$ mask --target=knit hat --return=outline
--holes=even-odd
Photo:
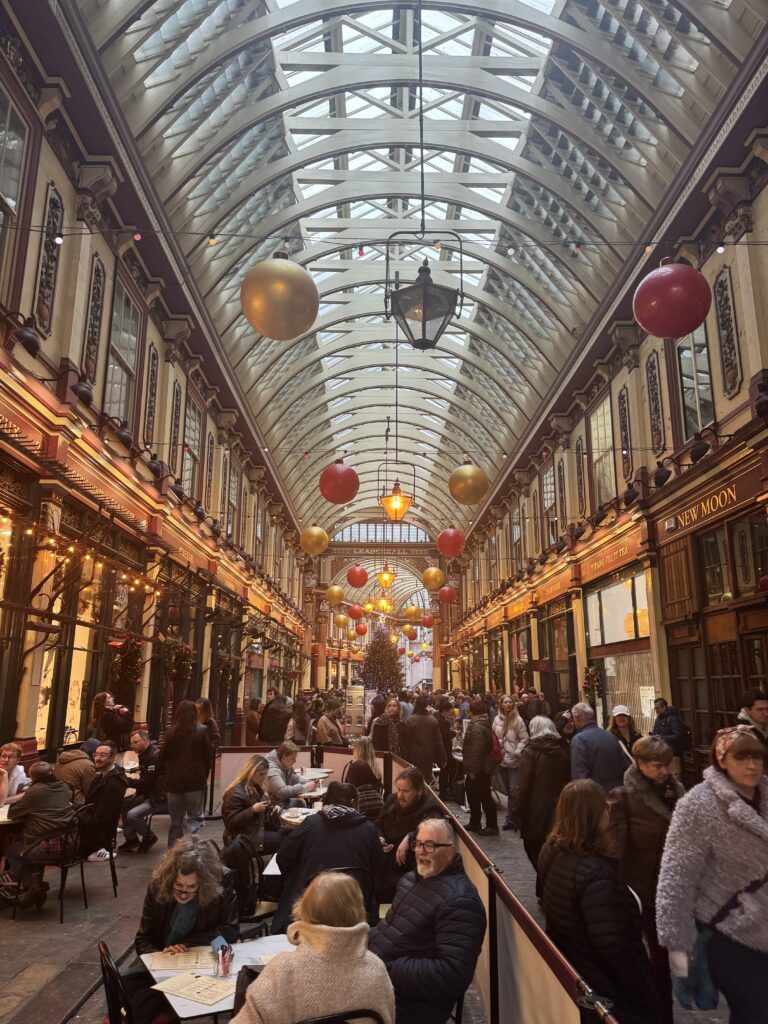
[[[631,716],[631,711],[627,706],[623,705],[617,705],[613,707],[611,714],[614,718],[618,715],[622,715]]]

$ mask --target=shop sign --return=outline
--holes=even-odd
[[[518,617],[526,612],[530,609],[532,601],[532,596],[530,592],[526,592],[516,600],[506,605],[504,609],[506,619],[510,620]]]
[[[580,564],[581,572],[581,582],[585,583],[608,574],[637,560],[641,545],[641,531],[636,530],[606,546],[601,547],[583,560]]]
[[[486,628],[491,629],[496,627],[502,623],[504,619],[504,614],[503,609],[499,609],[486,619]]]
[[[536,603],[540,606],[545,604],[569,590],[571,582],[570,573],[570,569],[566,569],[536,588],[535,595]]]
[[[729,481],[718,485],[680,510],[661,521],[659,531],[660,539],[665,539],[672,535],[679,535],[706,525],[711,521],[753,499],[761,488],[761,476],[759,467],[755,467]]]

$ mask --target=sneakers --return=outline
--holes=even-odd
[[[140,845],[140,852],[146,854],[158,841],[158,836],[151,832],[149,832],[143,838]]]
[[[141,848],[142,844],[138,838],[134,837],[135,838],[127,840],[118,847],[118,852],[124,853],[137,851]]]
[[[105,848],[100,848],[87,856],[87,862],[105,862],[109,860],[109,853]]]

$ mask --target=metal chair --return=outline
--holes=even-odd
[[[98,945],[103,982],[107,1005],[107,1015],[109,1024],[137,1024],[133,1015],[122,978],[106,944],[102,941]]]
[[[60,867],[59,901],[59,923],[63,925],[64,905],[64,895],[68,873],[71,868],[79,865],[84,906],[88,910],[88,904],[84,873],[84,858],[78,851],[78,820],[77,815],[67,828],[42,837],[21,853],[22,861],[44,841],[49,842],[59,840],[62,852],[58,855],[51,854],[44,862],[37,860],[28,862],[38,867],[47,865]],[[15,919],[22,888],[22,882],[25,872],[22,866],[15,895],[11,919]]]
[[[376,1011],[368,1009],[357,1009],[303,1020],[296,1024],[354,1024],[362,1018],[374,1021],[377,1024],[385,1024],[380,1014]]]

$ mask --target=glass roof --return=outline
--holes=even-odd
[[[644,227],[676,177],[750,46],[739,0],[422,0],[425,137],[424,164],[426,238],[416,237],[421,211],[418,117],[418,5],[398,7],[362,0],[78,0],[104,64],[220,335],[234,375],[267,443],[295,515],[333,527],[374,517],[387,418],[397,425],[399,456],[416,467],[419,511],[412,519],[431,534],[449,519],[464,526],[473,512],[451,502],[445,481],[466,450],[493,478],[516,448],[621,265],[645,244]],[[257,336],[239,312],[242,275],[277,249],[285,249],[312,273],[322,298],[312,333],[287,345]],[[464,289],[464,307],[430,354],[402,345],[382,312],[387,247],[393,268],[407,283],[425,258],[437,282]],[[360,495],[342,514],[319,497],[315,481],[320,469],[342,453],[361,475]],[[458,246],[450,231],[461,235],[465,262],[460,275]],[[414,238],[386,242],[395,231],[414,231]]]

